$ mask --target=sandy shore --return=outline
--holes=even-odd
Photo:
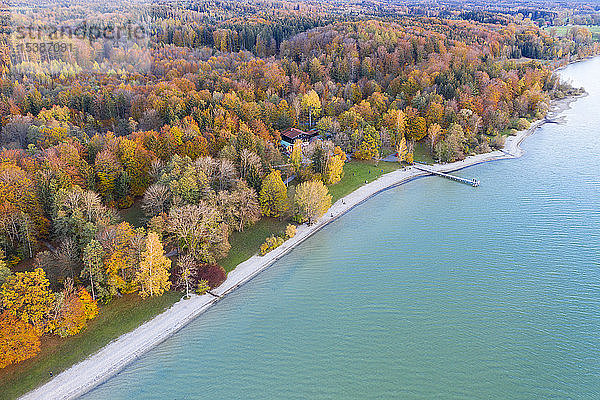
[[[226,295],[248,281],[282,257],[313,234],[355,207],[381,192],[429,174],[411,167],[407,167],[384,175],[378,179],[359,188],[334,204],[323,217],[311,226],[304,225],[299,226],[295,237],[286,241],[283,245],[264,256],[255,255],[239,265],[229,273],[225,282],[212,292],[222,297],[218,298],[208,294],[177,302],[169,309],[130,332],[121,336],[85,360],[64,371],[45,384],[23,396],[21,399],[73,399],[82,395],[117,373],[127,365],[169,337]],[[550,112],[545,119],[536,122],[528,129],[507,138],[504,148],[493,152],[471,156],[462,161],[446,164],[436,164],[430,168],[443,172],[450,172],[474,165],[495,160],[520,157],[523,152],[518,145],[544,123],[551,122],[571,104],[578,97],[572,97],[553,102]]]

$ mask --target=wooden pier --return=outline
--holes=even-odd
[[[462,183],[476,187],[480,185],[479,180],[475,179],[468,179],[460,177],[455,176],[441,172],[436,171],[425,166],[424,165],[415,163],[413,167],[422,171],[428,172],[428,173],[443,177],[457,182]]]

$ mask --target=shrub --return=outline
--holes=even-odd
[[[207,281],[205,280],[200,280],[197,284],[196,293],[200,295],[202,295],[206,293],[211,288]]]
[[[283,238],[274,236],[269,236],[261,246],[260,249],[260,255],[263,256],[278,247],[282,244],[283,244],[284,240]]]
[[[209,285],[211,289],[217,287],[225,280],[227,275],[225,270],[223,267],[216,264],[201,264],[198,269],[196,274],[194,278],[197,284],[204,281]]]
[[[223,267],[216,264],[212,264],[200,263],[194,260],[194,265],[189,267],[189,273],[188,282],[191,290],[196,287],[196,292],[198,292],[198,288],[203,280],[210,288],[218,287],[226,278],[227,274]],[[182,268],[175,268],[170,277],[174,289],[185,291],[185,280],[181,278]]]
[[[285,230],[285,237],[288,239],[294,237],[296,233],[296,226],[292,224],[288,224]]]

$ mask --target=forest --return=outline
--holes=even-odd
[[[415,15],[401,6],[394,13],[369,6],[346,13],[338,3],[212,1],[179,5],[134,3],[27,6],[15,5],[4,11],[0,50],[0,369],[35,356],[50,336],[75,336],[113,300],[131,294],[147,299],[174,290],[202,293],[219,285],[227,276],[220,262],[230,253],[230,238],[269,218],[284,222],[285,232],[273,232],[256,252],[264,254],[295,234],[295,225],[315,222],[332,204],[331,187],[343,179],[346,163],[376,160],[395,153],[400,163],[412,164],[416,146],[423,148],[438,162],[449,162],[502,147],[505,138],[547,114],[551,100],[579,92],[557,78],[554,68],[599,53],[600,47],[586,26],[574,26],[559,37],[523,15],[497,14],[497,18],[479,18],[475,13],[455,13],[449,17]],[[319,132],[315,140],[282,146],[281,134],[292,127]],[[136,224],[122,217],[129,208],[143,213]]]

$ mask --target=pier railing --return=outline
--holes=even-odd
[[[431,174],[439,176],[461,183],[469,185],[476,187],[480,185],[479,180],[475,179],[468,179],[448,174],[434,170],[421,164],[416,163],[412,166],[419,170],[427,172]]]

